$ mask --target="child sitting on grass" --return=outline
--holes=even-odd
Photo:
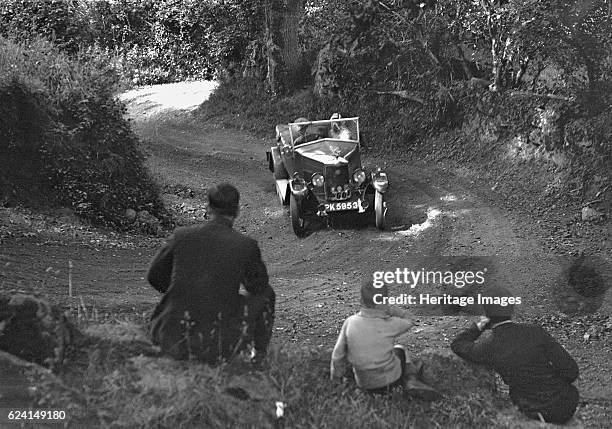
[[[361,286],[361,302],[363,306],[360,312],[347,318],[342,327],[331,357],[331,379],[340,378],[346,374],[346,361],[351,364],[357,386],[364,390],[374,393],[386,393],[396,387],[405,387],[417,396],[432,400],[439,396],[436,391],[417,379],[417,372],[402,346],[394,344],[396,338],[409,331],[414,324],[409,313],[388,305],[376,304],[389,294],[386,285],[375,289],[370,278]]]

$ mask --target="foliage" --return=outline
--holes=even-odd
[[[86,48],[101,47],[120,59],[124,77],[135,84],[148,84],[177,81],[189,78],[205,79],[234,73],[245,56],[247,47],[252,41],[257,40],[260,32],[263,12],[259,1],[202,2],[195,0],[124,0],[74,1],[54,0],[46,2],[35,2],[16,0],[8,0],[0,3],[0,35],[10,35],[21,40],[43,37],[53,42],[63,51],[73,54]]]
[[[359,116],[362,142],[369,149],[375,152],[402,147],[412,147],[419,144],[419,140],[428,130],[425,126],[432,125],[430,121],[418,123],[425,113],[413,118],[407,103],[401,99],[382,95],[373,97],[371,93],[355,93],[353,97],[342,99],[324,99],[317,97],[307,89],[293,95],[271,98],[262,83],[255,79],[243,79],[222,84],[201,107],[198,113],[202,119],[219,123],[225,126],[246,129],[262,135],[270,135],[270,124],[287,123],[304,116],[310,119],[326,119],[334,112],[339,112],[343,115]]]
[[[539,107],[558,110],[561,131],[546,149],[565,151],[576,157],[584,152],[571,137],[564,139],[564,127],[579,119],[593,125],[598,143],[591,139],[589,145],[603,159],[609,159],[605,133],[595,119],[612,108],[610,69],[612,65],[612,24],[608,2],[601,0],[579,2],[568,0],[540,0],[416,1],[381,1],[326,0],[307,2],[303,20],[302,45],[306,51],[316,51],[314,90],[319,97],[328,99],[314,104],[331,104],[372,120],[370,129],[381,129],[379,140],[412,148],[432,135],[463,124],[466,117],[483,114],[499,117],[497,122],[511,125],[505,132],[531,132]],[[489,97],[483,90],[504,94],[500,97]],[[506,118],[508,112],[517,113],[511,118]]]
[[[80,43],[90,41],[86,26],[86,22],[75,2],[70,2],[62,0],[34,1],[4,0],[0,5],[0,35],[9,35],[24,40],[31,40],[37,37],[43,37],[52,41],[63,50],[72,53],[77,51]]]
[[[25,45],[0,37],[0,109],[2,120],[0,129],[2,161],[2,180],[5,193],[12,193],[14,199],[32,201],[37,196],[49,201],[69,206],[81,214],[98,222],[119,224],[123,223],[123,212],[126,208],[145,209],[158,216],[163,216],[163,210],[156,187],[148,177],[138,145],[138,139],[123,116],[124,106],[114,98],[119,78],[110,59],[101,53],[91,52],[78,58],[68,56],[49,43],[41,40],[34,40]]]

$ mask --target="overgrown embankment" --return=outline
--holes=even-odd
[[[0,37],[0,187],[4,204],[23,202],[38,205],[60,205],[70,207],[77,213],[96,222],[125,226],[128,222],[124,214],[127,209],[146,211],[158,217],[164,217],[164,211],[157,188],[145,169],[138,138],[123,115],[125,106],[114,97],[120,80],[113,65],[105,55],[86,54],[70,57],[48,42],[42,40],[20,43]]]

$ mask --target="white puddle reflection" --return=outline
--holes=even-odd
[[[432,226],[435,220],[442,212],[438,209],[430,207],[427,211],[427,219],[423,223],[412,225],[408,230],[400,231],[396,231],[396,234],[407,236],[416,236]]]
[[[410,228],[403,230],[397,230],[390,234],[384,234],[377,238],[377,240],[386,241],[396,241],[408,236],[417,236],[427,229],[433,226],[435,219],[442,214],[442,211],[436,208],[430,207],[427,210],[427,219],[423,222],[419,224],[413,224]]]

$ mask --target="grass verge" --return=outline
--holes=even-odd
[[[512,409],[506,397],[488,392],[461,392],[432,404],[408,399],[399,391],[387,396],[365,394],[351,382],[333,383],[329,381],[329,352],[294,346],[274,347],[262,371],[255,371],[244,363],[236,362],[218,367],[211,367],[195,362],[180,362],[158,356],[144,336],[144,327],[133,319],[100,324],[82,320],[81,327],[87,334],[60,377],[73,389],[71,395],[63,395],[44,385],[40,390],[44,405],[69,409],[74,428],[85,422],[91,427],[126,427],[159,428],[166,427],[199,428],[205,427],[286,428],[419,428],[432,427],[455,428],[508,428],[529,427],[530,423]],[[277,418],[278,401],[285,407],[283,417]]]

